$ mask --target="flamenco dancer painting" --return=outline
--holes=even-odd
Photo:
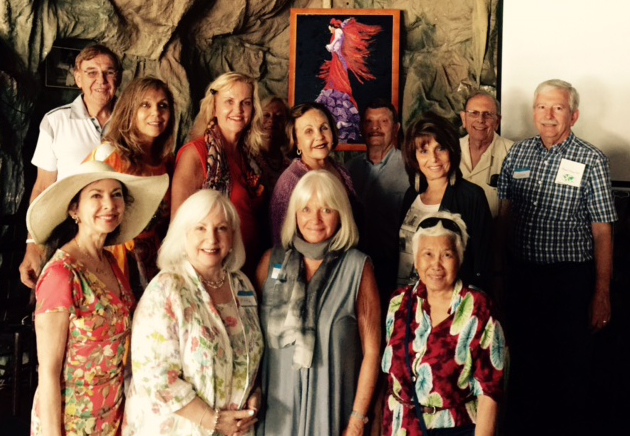
[[[370,54],[370,46],[375,35],[381,31],[381,27],[376,25],[368,25],[357,22],[355,18],[349,18],[343,21],[333,18],[330,22],[329,29],[332,34],[330,43],[325,46],[332,56],[331,60],[326,60],[320,69],[319,77],[325,81],[325,85],[316,100],[325,105],[329,109],[336,119],[339,132],[339,142],[356,142],[360,140],[360,115],[357,103],[354,97],[348,71],[353,73],[359,83],[362,84],[366,81],[376,79],[367,66],[367,60]]]

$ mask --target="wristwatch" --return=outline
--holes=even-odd
[[[354,410],[353,409],[350,416],[354,417],[360,420],[365,424],[366,424],[369,422],[369,418],[361,413]]]

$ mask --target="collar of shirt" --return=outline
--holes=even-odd
[[[388,161],[394,154],[397,149],[394,145],[388,152],[384,158],[378,163],[373,163],[369,158],[369,153],[366,149],[366,151],[363,155],[364,160],[369,164],[373,166],[381,165],[382,166],[386,165]]]
[[[103,137],[106,128],[111,120],[111,116],[102,127],[97,118],[90,115],[85,104],[83,100],[83,94],[81,94],[71,103],[71,108],[70,119],[89,119],[97,130],[101,135]],[[116,100],[114,98],[114,105]]]
[[[92,118],[89,113],[85,104],[83,100],[83,94],[81,94],[71,103],[71,108],[70,119],[85,119]]]
[[[540,135],[536,136],[536,145],[541,152],[564,154],[573,142],[575,138],[575,134],[571,131],[568,137],[562,142],[554,145],[549,149],[545,146]]]
[[[462,300],[463,282],[458,278],[453,286],[453,293],[451,297],[451,301],[449,305],[448,313],[450,315],[456,312]],[[428,298],[428,292],[425,285],[419,279],[412,290],[412,293],[417,297],[421,298],[426,306],[425,308],[428,313],[429,311]]]

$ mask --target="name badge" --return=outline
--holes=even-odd
[[[567,159],[562,159],[556,176],[555,183],[560,184],[571,186],[578,187],[580,186],[583,175],[585,168],[585,164],[577,162],[572,161]]]
[[[239,291],[237,295],[239,302],[241,307],[253,307],[257,306],[257,301],[255,295],[253,291]]]
[[[277,279],[281,270],[282,264],[277,263],[275,264],[274,265],[271,274],[271,278],[273,279]]]
[[[514,171],[513,175],[514,179],[522,179],[529,178],[531,173],[531,171],[529,167],[525,167],[521,168],[516,168]]]

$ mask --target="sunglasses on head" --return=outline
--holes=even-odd
[[[425,229],[435,227],[438,223],[442,223],[442,227],[455,233],[461,237],[462,233],[460,227],[452,220],[447,218],[437,217],[430,217],[421,221],[419,227]]]

